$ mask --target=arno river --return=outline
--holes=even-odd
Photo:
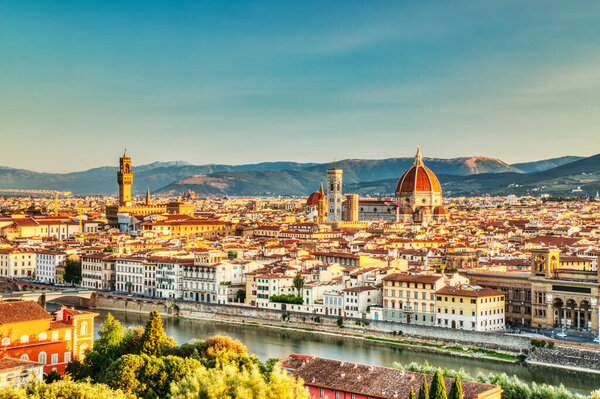
[[[247,346],[250,353],[255,353],[263,362],[272,357],[282,358],[292,353],[307,354],[336,359],[390,367],[396,362],[404,364],[412,362],[422,363],[426,361],[430,364],[441,368],[458,369],[462,367],[470,374],[475,376],[479,373],[499,373],[504,372],[510,375],[516,375],[522,380],[529,382],[546,383],[554,385],[563,384],[573,392],[586,393],[600,387],[600,375],[575,373],[557,369],[522,366],[513,364],[484,360],[462,358],[446,355],[422,352],[394,347],[376,342],[357,340],[347,338],[296,331],[287,331],[199,320],[163,318],[166,334],[172,337],[180,344],[196,339],[201,339],[214,335],[227,335],[240,340]],[[144,326],[147,320],[147,315],[110,311],[124,326]],[[96,319],[95,328],[97,332],[108,311],[98,310],[100,316]]]

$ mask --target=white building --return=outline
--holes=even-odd
[[[167,258],[156,261],[156,295],[159,297],[169,299],[179,299],[183,298],[183,279],[184,267],[193,266],[193,259],[177,258]]]
[[[343,170],[335,167],[327,170],[327,205],[328,207],[327,220],[332,221],[342,221],[342,204],[343,200],[342,191],[342,180]]]
[[[145,269],[144,265],[145,259],[144,257],[129,257],[125,258],[120,258],[116,260],[116,291],[122,293],[144,295],[144,275]]]
[[[98,253],[99,254],[81,255],[81,276],[82,274],[81,286],[85,288],[101,290],[115,290],[116,270],[116,259],[112,254]]]
[[[20,250],[8,248],[4,249],[0,247],[0,277],[17,278],[33,278],[36,266],[36,254],[34,251]]]
[[[36,251],[35,272],[35,280],[41,282],[54,284],[56,281],[56,267],[66,260],[67,256],[66,253],[59,251],[46,250]]]
[[[362,318],[366,317],[367,311],[371,306],[380,306],[382,302],[382,290],[380,287],[368,286],[360,286],[358,287],[347,288],[342,291],[343,293],[344,313],[345,317]]]
[[[343,292],[339,291],[331,291],[323,293],[323,305],[324,313],[327,315],[343,316],[344,302],[344,297]]]

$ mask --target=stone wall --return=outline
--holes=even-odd
[[[535,348],[535,350],[531,350],[527,360],[532,363],[559,364],[564,368],[565,366],[578,369],[590,369],[600,371],[600,350],[593,348],[584,347],[572,345],[565,345],[555,344],[552,349],[547,347],[541,348]]]

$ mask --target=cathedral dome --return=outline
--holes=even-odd
[[[397,196],[404,193],[423,192],[428,192],[441,193],[441,187],[437,178],[433,172],[424,165],[422,159],[419,148],[418,148],[414,164],[402,175],[398,181],[395,192]]]

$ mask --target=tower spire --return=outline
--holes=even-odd
[[[147,188],[146,199],[146,205],[150,205],[150,193],[149,188]]]

